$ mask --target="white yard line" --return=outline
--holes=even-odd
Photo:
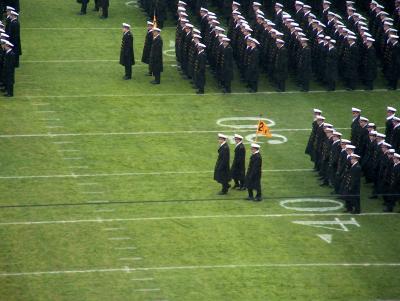
[[[203,130],[181,131],[155,131],[123,132],[114,132],[82,133],[63,133],[51,134],[47,133],[29,134],[12,134],[8,135],[6,134],[0,135],[0,138],[9,138],[40,137],[51,138],[58,137],[93,136],[105,136],[144,135],[171,135],[194,134],[206,134],[210,133],[231,132],[239,133],[254,132],[254,129],[239,130],[231,129],[221,129],[219,130]],[[311,132],[311,128],[281,128],[283,129],[275,128],[271,128],[271,132],[295,132],[302,131]],[[350,128],[334,128],[340,130],[350,130]],[[381,129],[384,127],[380,127],[377,129]]]
[[[109,240],[119,241],[124,240],[131,240],[131,238],[129,237],[112,237],[110,238],[107,239]]]
[[[21,64],[28,63],[36,64],[53,63],[89,63],[108,62],[119,62],[119,60],[115,59],[86,59],[80,60],[73,59],[69,60],[31,60],[21,61]],[[149,65],[145,64],[140,63],[135,65],[135,67],[138,67],[147,66]],[[171,63],[176,62],[175,60],[163,60],[164,63]]]
[[[36,111],[36,113],[54,113],[57,111]]]
[[[41,225],[64,224],[96,223],[103,222],[111,223],[116,222],[124,222],[147,221],[183,220],[218,219],[232,219],[255,218],[275,218],[298,217],[308,217],[331,216],[353,216],[346,213],[333,213],[315,213],[301,214],[297,213],[289,214],[267,214],[225,215],[214,215],[192,216],[177,216],[155,217],[145,217],[123,218],[119,218],[103,219],[99,218],[95,219],[69,220],[58,220],[36,221],[22,221],[6,222],[0,223],[0,226],[7,226],[24,225],[28,226],[33,225]],[[379,213],[362,213],[356,216],[379,216],[399,216],[395,213],[386,213],[383,212]]]
[[[200,174],[207,174],[215,172],[210,170],[211,171],[177,171],[155,172],[141,172],[119,173],[115,173],[109,174],[105,173],[101,174],[72,174],[50,175],[41,175],[19,176],[0,176],[0,180],[25,179],[36,179],[59,178],[67,178],[90,177],[109,177],[132,176],[144,176],[151,175],[155,176],[168,175],[177,175]],[[278,173],[291,172],[310,172],[314,170],[310,169],[274,169],[276,170],[268,169],[262,171],[265,172],[274,172]]]
[[[76,142],[68,141],[59,141],[57,142],[51,142],[54,144],[72,144]]]
[[[275,92],[277,91],[265,91],[251,94],[247,92],[234,92],[227,95],[221,92],[209,93],[199,95],[195,93],[148,93],[126,94],[97,94],[89,95],[85,94],[79,95],[28,95],[14,96],[14,98],[24,98],[33,99],[40,98],[38,99],[49,98],[102,98],[110,98],[115,97],[128,98],[143,97],[147,97],[151,100],[151,97],[175,96],[194,96],[198,97],[219,96],[230,97],[228,96],[237,95],[251,96],[258,95],[273,95],[278,94],[282,95],[289,94],[296,94],[307,95],[303,92],[297,91]],[[342,90],[337,90],[329,92],[322,90],[316,90],[312,91],[309,91],[308,94],[317,94],[346,93],[363,92],[368,93],[363,90],[356,90],[352,91]],[[385,89],[376,89],[374,90],[368,92],[370,93],[391,92]]]
[[[140,257],[131,257],[129,258],[119,258],[120,261],[139,261],[143,259]]]
[[[140,292],[147,292],[160,291],[160,288],[148,288],[146,289],[135,289],[135,291]]]
[[[21,28],[21,29],[26,30],[47,30],[51,31],[68,30],[68,31],[73,30],[121,30],[121,27],[72,27],[29,27],[25,28]],[[142,30],[144,34],[146,32],[146,28],[145,23],[143,27],[131,27],[131,30]],[[176,26],[165,26],[164,29],[176,29]]]
[[[41,271],[0,273],[0,277],[34,276],[69,274],[101,273],[122,273],[138,271],[168,271],[191,270],[218,269],[231,269],[266,268],[331,268],[329,267],[336,268],[340,267],[343,268],[374,268],[387,267],[400,268],[400,262],[375,262],[377,263],[368,262],[352,263],[346,262],[344,263],[271,263],[249,264],[210,265],[202,265],[180,266],[141,267],[135,268],[123,267],[125,268],[104,268],[92,269],[70,270]]]

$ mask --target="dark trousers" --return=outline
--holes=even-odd
[[[365,87],[365,89],[368,90],[373,90],[373,80],[366,80],[364,81]]]
[[[245,183],[244,179],[233,179],[235,184],[235,187],[239,187],[242,188],[246,186],[244,185]]]
[[[103,6],[102,9],[102,17],[104,18],[108,18],[108,6]]]
[[[15,67],[18,68],[19,66],[19,61],[20,55],[16,55],[15,58]]]
[[[251,92],[257,92],[258,90],[258,80],[252,80],[248,82],[248,85]]]
[[[333,80],[329,80],[327,83],[327,90],[330,91],[335,91],[336,87],[335,81]]]
[[[397,88],[397,84],[398,80],[396,79],[394,80],[388,80],[388,88],[391,89],[396,90]]]
[[[87,10],[88,0],[82,0],[81,11],[82,14],[86,14]]]
[[[94,10],[97,11],[99,11],[99,0],[95,0],[94,3],[95,1],[95,6]]]
[[[346,196],[345,198],[346,204],[346,208],[348,211],[352,211],[354,213],[359,213],[361,212],[360,203],[360,196]]]
[[[6,93],[11,96],[13,96],[13,88],[14,84],[12,83],[6,83],[5,85]]]
[[[222,85],[223,85],[224,89],[224,92],[227,93],[231,93],[231,82],[229,79],[228,81],[224,81]]]
[[[309,80],[301,80],[301,85],[302,91],[309,91]]]
[[[229,188],[229,183],[227,182],[223,182],[225,183],[221,183],[222,187],[222,190],[220,190],[224,193],[227,193]]]
[[[278,80],[277,83],[277,87],[278,91],[283,92],[285,91],[285,80]]]
[[[155,77],[155,79],[156,83],[160,83],[161,73],[159,72],[155,73],[157,72],[153,72],[153,74]]]
[[[356,80],[352,79],[347,79],[346,78],[345,83],[346,88],[353,90],[355,90],[356,86]]]
[[[256,198],[261,198],[261,187],[258,187],[256,190]],[[254,197],[253,190],[254,189],[248,189],[248,196],[252,198]]]
[[[124,66],[125,68],[125,75],[127,78],[131,78],[132,76],[132,66],[130,65],[126,65]]]

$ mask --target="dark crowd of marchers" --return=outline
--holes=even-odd
[[[353,119],[351,125],[351,133],[350,140],[342,138],[342,134],[334,129],[333,125],[326,122],[321,110],[314,109],[314,121],[312,125],[312,131],[305,152],[315,164],[314,168],[321,180],[321,186],[328,186],[333,188],[332,195],[339,195],[346,203],[346,212],[357,214],[361,212],[360,198],[361,178],[363,174],[367,184],[372,185],[372,194],[369,199],[376,199],[383,197],[384,212],[392,212],[396,204],[400,199],[400,118],[395,115],[397,109],[393,107],[387,107],[387,112],[385,133],[379,133],[375,124],[367,118],[361,115],[361,110],[357,108],[352,108]]]
[[[290,75],[294,77],[301,91],[309,92],[310,81],[314,79],[326,87],[328,91],[334,91],[339,80],[343,82],[347,90],[353,90],[362,86],[366,90],[372,90],[380,69],[383,73],[388,89],[396,89],[400,73],[400,55],[397,31],[400,25],[400,0],[385,1],[381,4],[376,1],[336,1],[318,0],[302,1],[284,0],[279,2],[270,0],[258,2],[248,1],[209,1],[205,0],[167,1],[141,0],[139,2],[150,18],[155,15],[161,27],[168,15],[174,17],[177,23],[175,47],[178,66],[184,77],[192,80],[194,87],[198,89],[198,93],[204,93],[205,77],[205,65],[209,64],[213,75],[225,93],[231,92],[231,82],[233,78],[233,67],[234,61],[238,67],[241,81],[246,84],[250,92],[257,92],[259,77],[265,75],[276,87],[277,91],[285,91],[285,84]],[[199,29],[194,26],[195,22],[199,22]],[[210,7],[214,7],[216,12],[211,11]],[[227,24],[226,30],[223,24]]]
[[[19,68],[19,58],[22,53],[20,34],[20,24],[18,19],[20,10],[19,0],[2,0],[0,3],[0,10],[2,13],[2,21],[0,21],[0,41],[1,45],[0,54],[0,91],[5,93],[4,97],[12,97],[14,94],[15,68]]]

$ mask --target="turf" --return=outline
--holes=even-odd
[[[265,76],[260,81],[260,94],[248,94],[236,75],[231,96],[221,94],[211,74],[207,73],[206,95],[196,96],[188,81],[182,79],[176,69],[174,57],[165,55],[165,69],[160,86],[150,86],[146,65],[140,63],[146,18],[138,8],[125,6],[125,1],[111,1],[110,19],[100,21],[94,11],[83,17],[75,15],[79,9],[75,1],[21,1],[23,54],[17,74],[14,99],[0,101],[0,300],[302,300],[387,300],[400,298],[399,277],[398,214],[383,215],[381,201],[367,199],[372,187],[362,186],[362,209],[365,215],[353,216],[342,214],[330,189],[319,186],[308,157],[304,153],[312,120],[311,109],[317,107],[324,111],[325,118],[348,137],[351,120],[351,106],[361,107],[365,115],[380,127],[384,126],[386,105],[400,107],[399,93],[384,91],[382,79],[376,84],[380,90],[347,92],[326,93],[318,83],[312,83],[313,93],[297,93],[293,79],[288,82],[288,93],[275,93]],[[231,136],[237,131],[246,137],[254,132],[252,128],[237,128],[218,125],[218,119],[229,117],[251,117],[257,119],[260,114],[276,123],[271,128],[273,134],[284,136],[288,141],[277,145],[261,137],[263,164],[263,203],[244,202],[245,192],[232,191],[226,196],[217,196],[219,186],[211,179],[217,151],[216,134],[221,131]],[[122,81],[123,70],[118,61],[122,22],[130,22],[135,39],[136,64],[132,81]],[[174,26],[169,22],[163,32],[164,50],[173,49]],[[293,222],[330,221],[345,223],[346,231],[338,225],[308,226]],[[232,126],[255,124],[257,121],[231,121]],[[321,240],[320,234],[333,235],[331,244]],[[286,209],[281,202],[305,199],[302,203],[287,203]]]

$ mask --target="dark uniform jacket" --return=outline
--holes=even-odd
[[[214,173],[214,180],[222,184],[230,181],[230,165],[229,167],[230,160],[230,156],[229,147],[227,143],[224,143],[218,150],[218,158],[215,166]]]
[[[3,71],[3,75],[4,83],[7,84],[14,84],[15,80],[15,55],[13,51],[9,49],[9,51],[5,53],[2,71]]]
[[[287,52],[286,48],[283,46],[277,50],[274,67],[274,71],[275,79],[278,80],[286,80],[288,76],[288,59]]]
[[[160,35],[157,36],[157,37],[153,39],[150,54],[150,58],[149,62],[151,71],[154,73],[158,73],[163,71],[163,55],[162,50],[163,46],[163,42]]]
[[[246,151],[244,146],[242,142],[235,147],[235,153],[231,168],[231,174],[233,179],[241,180],[244,179],[245,175],[245,161]]]
[[[153,39],[153,35],[151,30],[148,30],[146,36],[144,45],[143,50],[142,57],[141,61],[146,64],[149,64],[149,60],[150,56],[151,47]]]
[[[262,158],[260,154],[261,153],[254,153],[250,158],[250,160],[246,175],[246,187],[249,189],[260,189],[261,183],[260,184],[261,179],[262,169]]]
[[[130,66],[135,64],[134,52],[133,47],[133,37],[130,31],[127,31],[123,36],[121,45],[120,58],[120,64],[124,66]]]

